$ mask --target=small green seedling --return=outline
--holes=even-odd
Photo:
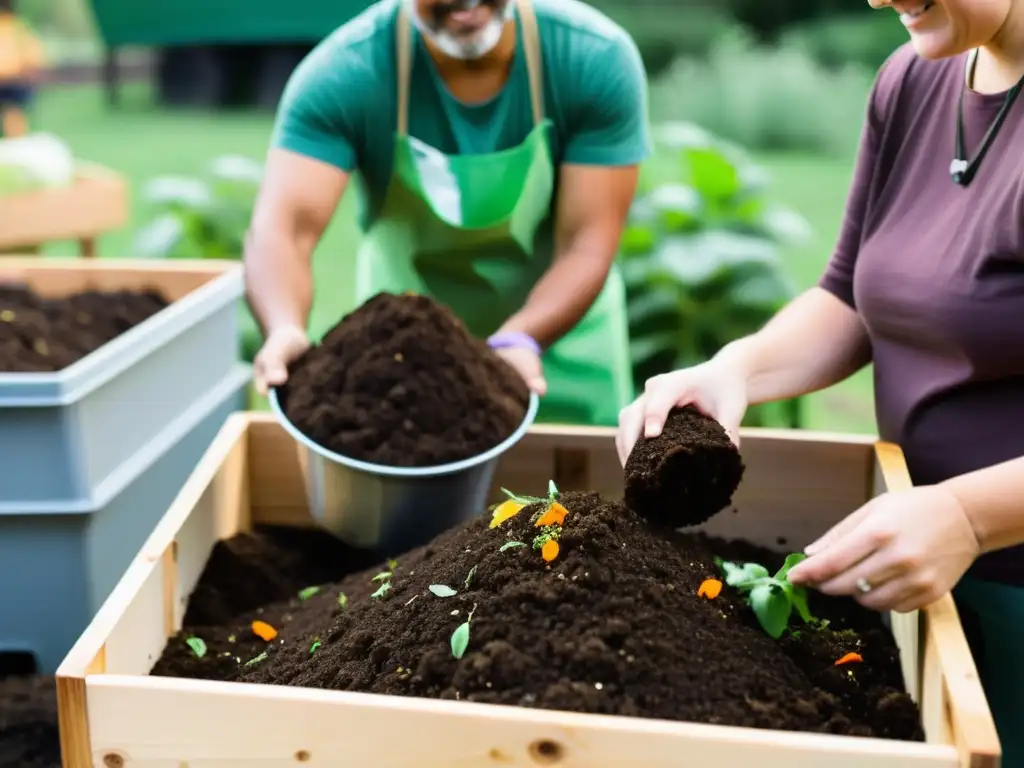
[[[469,572],[465,580],[464,584],[465,588],[469,588],[472,579],[475,574],[477,569],[477,565],[474,565]]]
[[[429,591],[435,595],[442,598],[455,596],[458,593],[453,589],[445,585],[435,584],[428,587]]]
[[[391,588],[391,582],[384,582],[375,592],[371,594],[371,598],[375,599],[379,599],[384,597],[388,592]]]
[[[268,658],[268,653],[265,651],[244,664],[247,667],[260,663]]]
[[[767,569],[756,563],[738,564],[716,560],[717,565],[723,570],[726,584],[746,594],[748,602],[766,633],[774,639],[778,639],[786,629],[794,607],[804,622],[809,624],[815,621],[809,610],[805,588],[793,585],[788,580],[788,571],[807,557],[803,552],[789,555],[777,573],[773,577]]]
[[[200,638],[191,635],[185,642],[193,652],[196,657],[201,658],[205,656],[208,650],[205,642]]]
[[[512,541],[506,543],[500,547],[499,552],[504,552],[509,549],[514,548],[527,546],[522,542],[516,541]]]
[[[389,570],[393,572],[397,569],[398,565],[398,561],[394,559],[389,559],[387,562]]]
[[[392,579],[393,573],[389,571],[385,571],[377,574],[373,577],[372,577],[371,581],[378,582]]]
[[[320,640],[316,639],[311,646],[310,651],[309,650],[310,655],[314,654],[321,646],[322,644]]]
[[[465,622],[457,627],[451,636],[450,643],[453,657],[457,659],[461,659],[468,648],[470,637],[470,625],[477,606],[475,603],[473,608],[470,612]]]
[[[348,599],[347,595],[343,592],[338,594],[337,600],[338,606],[343,610],[347,609]]]
[[[503,487],[500,489],[511,500],[526,506],[537,503],[551,503],[557,500],[559,492],[553,480],[549,480],[548,493],[546,498],[535,497],[531,496],[521,496],[515,494]]]
[[[312,586],[306,588],[302,590],[298,593],[298,597],[303,601],[307,600],[321,591],[319,586]]]

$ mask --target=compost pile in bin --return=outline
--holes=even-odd
[[[251,598],[229,605],[224,552],[245,549],[246,534],[219,544],[191,600],[183,631],[172,637],[152,673],[158,675],[308,687],[754,727],[915,740],[924,739],[917,707],[904,691],[897,647],[878,617],[850,600],[809,593],[810,623],[794,615],[775,639],[746,601],[742,563],[759,563],[774,575],[787,556],[748,545],[655,527],[622,505],[588,492],[560,492],[552,486],[547,499],[515,499],[389,562],[328,582],[312,581],[285,598],[254,607]],[[248,569],[275,571],[275,559],[259,557]]]
[[[282,408],[294,427],[319,445],[349,458],[395,467],[421,467],[443,464],[476,456],[503,442],[523,423],[530,396],[523,378],[481,340],[476,338],[448,308],[426,295],[378,293],[344,318],[290,367],[288,384],[281,391]]]
[[[0,766],[7,768],[60,768],[61,764],[57,707],[56,685],[53,676],[14,676],[0,679]]]
[[[155,290],[84,291],[58,298],[44,297],[24,285],[0,285],[0,373],[42,373],[59,371],[76,362],[168,306],[169,302]]]

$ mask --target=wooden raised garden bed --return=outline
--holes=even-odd
[[[120,583],[57,672],[64,767],[213,768],[248,765],[282,768],[304,763],[322,766],[560,766],[580,768],[667,767],[684,765],[782,768],[947,767],[997,768],[1000,752],[993,724],[952,600],[947,596],[920,612],[891,616],[907,690],[921,708],[925,742],[763,729],[458,701],[233,682],[202,681],[149,675],[171,636],[181,627],[190,598],[217,543],[258,525],[310,526],[295,444],[268,415],[237,414],[229,420]],[[865,438],[770,430],[745,430],[742,443],[747,475],[733,502],[738,513],[722,512],[706,526],[707,531],[777,548],[779,536],[793,552],[879,491],[909,487],[909,477],[899,448]],[[536,426],[502,461],[494,485],[542,495],[550,478],[562,489],[594,490],[613,498],[622,496],[622,477],[611,429]]]
[[[129,194],[127,182],[121,175],[103,166],[90,163],[81,163],[73,185],[63,188],[47,189],[3,198],[0,202],[0,254],[18,249],[35,250],[49,242],[70,240],[79,242],[82,256],[91,257],[96,255],[96,239],[103,234],[125,226],[129,217]]]

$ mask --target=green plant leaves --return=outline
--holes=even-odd
[[[516,541],[512,541],[504,544],[500,547],[499,552],[504,552],[509,549],[514,548],[527,546],[522,542]]]
[[[454,596],[458,593],[453,589],[445,585],[435,584],[428,587],[429,591],[436,596],[444,598]]]
[[[778,639],[786,628],[792,608],[790,601],[780,585],[768,582],[758,584],[751,589],[749,595],[749,603],[765,632],[774,639]]]

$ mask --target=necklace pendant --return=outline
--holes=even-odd
[[[950,175],[954,183],[960,184],[962,181],[969,166],[968,162],[958,158],[951,160],[949,168]]]

